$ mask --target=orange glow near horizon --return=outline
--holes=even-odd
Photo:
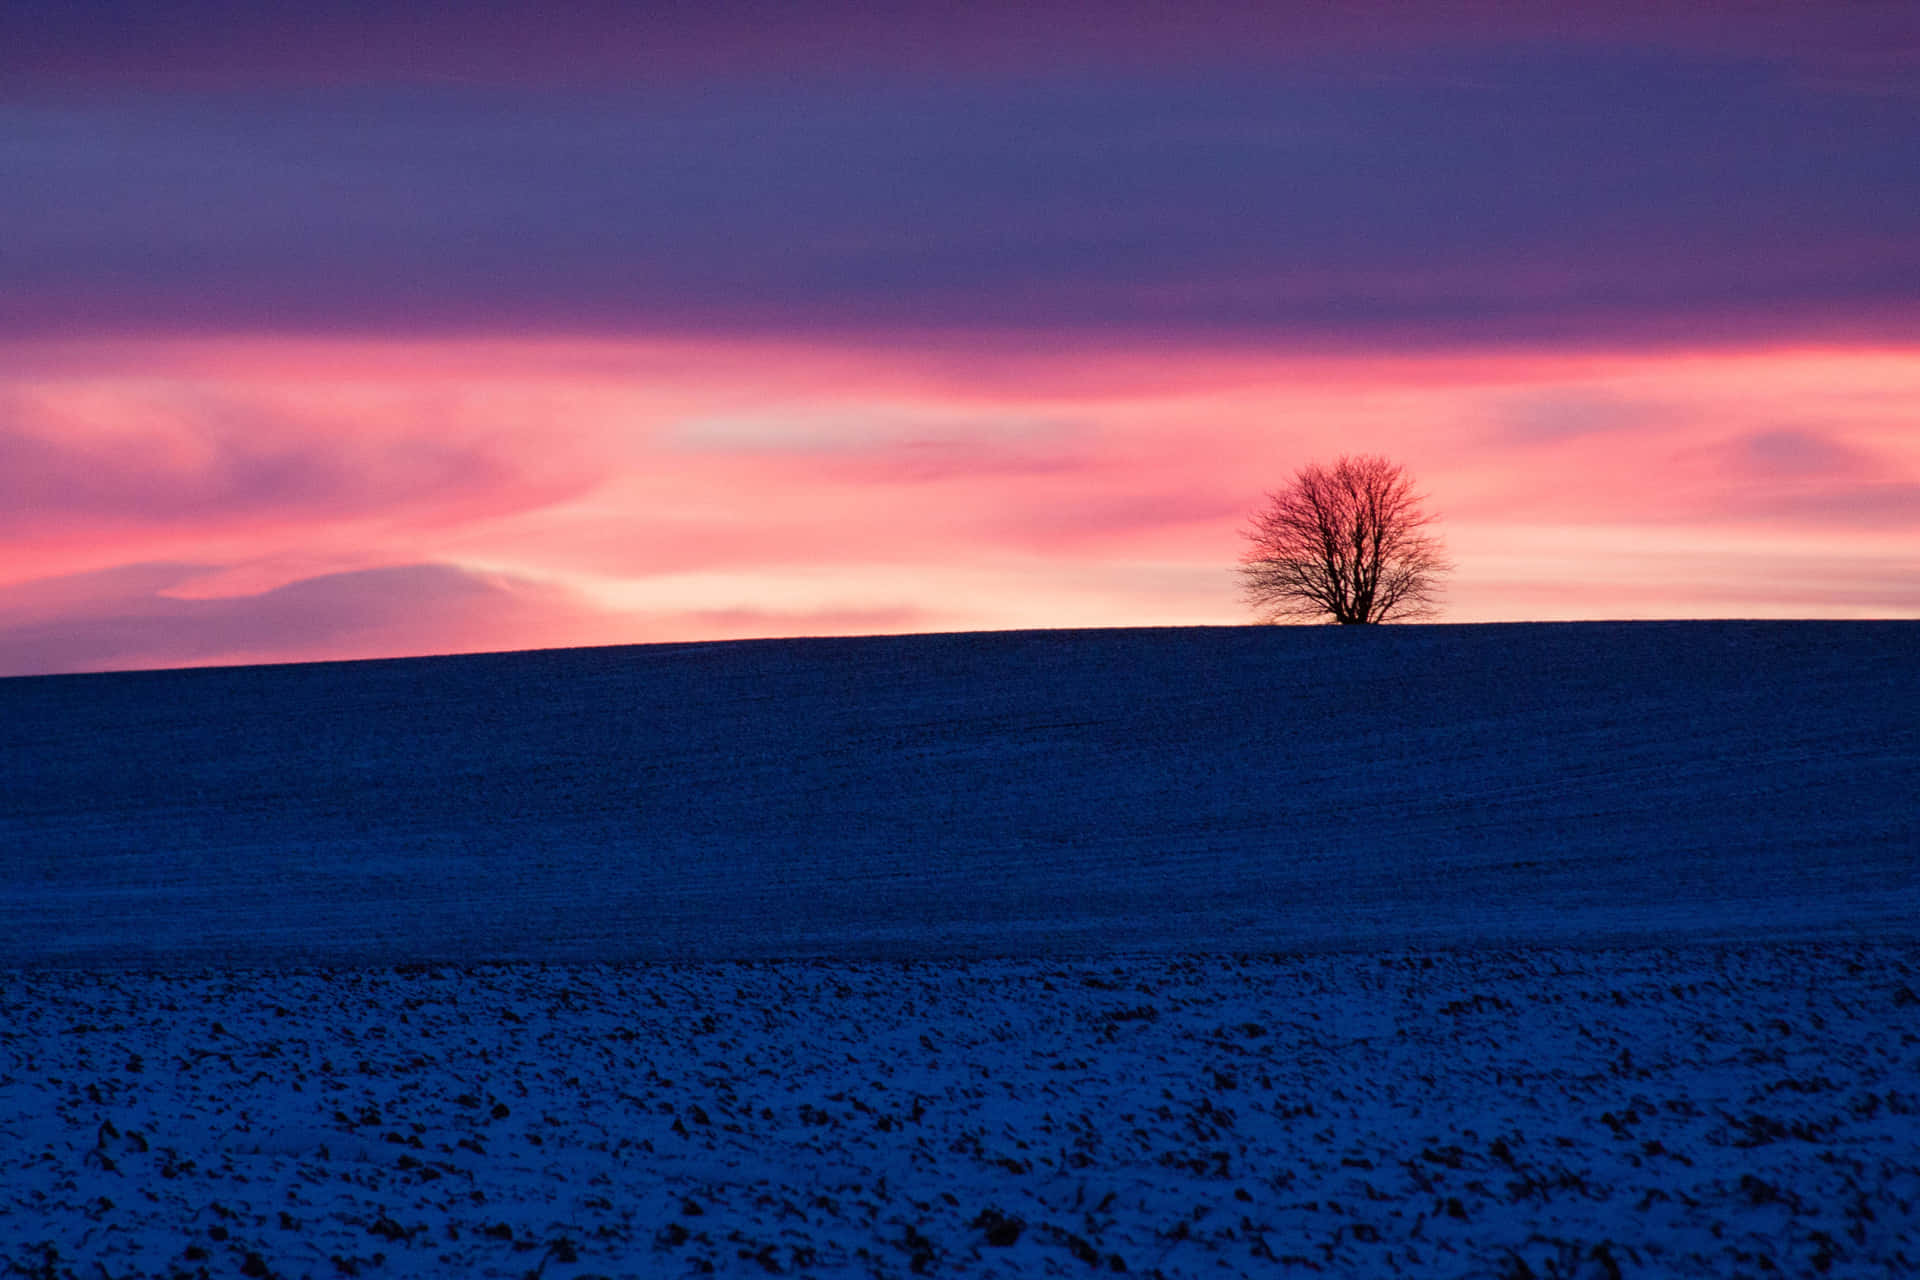
[[[0,672],[797,634],[1244,622],[1231,575],[1246,511],[1304,461],[1360,450],[1401,459],[1428,493],[1455,562],[1444,622],[1641,617],[1920,617],[1920,349],[1341,356],[1084,349],[1049,355],[991,350],[605,340],[177,340],[0,345]]]

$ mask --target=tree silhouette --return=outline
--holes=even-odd
[[[1302,468],[1289,486],[1271,493],[1244,533],[1250,544],[1239,566],[1244,598],[1262,623],[1329,617],[1340,624],[1364,624],[1431,615],[1436,610],[1441,578],[1451,568],[1438,539],[1427,531],[1433,521],[1401,466],[1377,455],[1343,455],[1330,467],[1312,463]]]

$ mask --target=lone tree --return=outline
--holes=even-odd
[[[1451,568],[1438,539],[1426,530],[1432,523],[1403,468],[1381,456],[1342,456],[1330,467],[1312,463],[1302,468],[1289,486],[1267,495],[1267,502],[1244,532],[1250,544],[1239,567],[1244,597],[1262,623],[1328,617],[1341,624],[1364,624],[1431,615],[1436,609],[1441,577]]]

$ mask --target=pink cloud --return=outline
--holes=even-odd
[[[1429,494],[1459,564],[1446,615],[1455,620],[1730,612],[1829,614],[1911,610],[1901,586],[1920,502],[1920,353],[1901,350],[1342,357],[1140,348],[1060,350],[552,341],[397,344],[307,341],[0,346],[1,450],[0,585],[13,660],[140,663],[904,629],[1238,622],[1231,572],[1246,511],[1304,461],[1362,448],[1404,458]]]
[[[1876,470],[1874,460],[1863,451],[1849,446],[1822,432],[1777,428],[1750,432],[1738,437],[1727,446],[1728,460],[1733,467],[1751,476],[1769,479],[1798,480],[1814,477],[1859,477],[1872,474]]]
[[[424,430],[376,439],[317,414],[303,420],[244,403],[122,403],[106,408],[104,420],[86,409],[19,399],[0,407],[0,533],[30,529],[43,535],[72,522],[147,527],[239,521],[340,520],[369,515],[423,521],[469,518],[481,511],[548,502],[570,488],[556,478],[529,488],[520,469],[487,443],[437,437]]]
[[[552,586],[422,563],[307,579],[255,595],[210,599],[178,599],[165,590],[194,576],[194,566],[147,565],[14,586],[0,604],[0,675],[515,649],[581,642],[594,620],[591,611]]]

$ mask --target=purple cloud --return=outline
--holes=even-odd
[[[1733,442],[1729,449],[1733,465],[1751,474],[1786,480],[1795,480],[1833,476],[1858,476],[1871,473],[1875,468],[1869,456],[1817,431],[1790,429],[1773,429],[1744,435]]]
[[[1920,530],[1920,483],[1890,481],[1825,484],[1803,491],[1759,495],[1750,501],[1735,503],[1736,513],[1746,519],[1776,524],[1805,524],[1871,531]]]
[[[444,564],[417,564],[316,577],[258,595],[217,599],[178,599],[161,593],[206,572],[202,566],[134,565],[92,574],[11,586],[0,600],[0,676],[365,655],[393,655],[534,647],[583,613],[579,605],[551,587],[497,575],[482,575]]]
[[[1166,19],[1196,43],[1134,32],[1074,70],[985,75],[933,15],[881,24],[850,4],[794,20],[775,7],[724,5],[654,22],[654,7],[590,7],[569,23],[493,7],[484,19],[330,5],[291,20],[222,9],[205,61],[252,68],[249,87],[197,93],[133,92],[188,32],[113,5],[48,11],[11,58],[70,69],[92,49],[110,64],[90,90],[58,94],[30,76],[0,123],[0,213],[10,242],[0,265],[0,333],[254,330],[1046,335],[1419,345],[1916,338],[1920,328],[1920,119],[1905,100],[1835,89],[1808,75],[1801,42],[1835,66],[1899,45],[1889,6],[1793,7],[1764,22],[1747,13],[1605,19],[1597,6],[1563,29],[1538,18],[1388,23],[1389,35],[1365,37],[1352,18],[1238,17],[1224,5]],[[990,48],[1026,29],[1088,34],[1127,27],[1081,7],[1005,8],[978,28]],[[302,88],[302,69],[359,42],[374,50],[361,73]],[[870,69],[923,42],[953,62],[947,75],[887,76]],[[543,78],[541,57],[594,47],[610,73]],[[391,51],[419,43],[420,70]],[[466,59],[486,87],[448,70]]]
[[[1233,0],[1189,0],[1176,6],[1148,0],[984,0],[964,5],[928,1],[878,7],[855,0],[818,0],[803,7],[760,0],[712,0],[696,5],[638,5],[612,0],[504,0],[479,6],[393,5],[344,0],[269,7],[236,0],[189,0],[160,6],[116,0],[15,0],[0,12],[0,81],[54,92],[111,85],[177,89],[294,84],[313,86],[448,82],[506,87],[869,74],[1026,74],[1202,63],[1288,62],[1316,65],[1366,52],[1513,46],[1664,47],[1793,58],[1847,83],[1888,83],[1914,59],[1918,21],[1903,0],[1753,4],[1734,0],[1631,6],[1597,0],[1566,0],[1548,7],[1465,0],[1398,6],[1238,3]]]
[[[493,447],[437,435],[432,423],[366,440],[323,420],[301,421],[261,406],[206,398],[115,405],[111,421],[76,423],[68,413],[19,395],[0,400],[0,538],[128,525],[212,527],[232,518],[333,519],[376,513],[389,517],[419,516],[442,509],[512,511],[586,489],[586,478],[529,474],[530,467]]]
[[[1862,530],[1920,529],[1920,483],[1908,479],[1886,460],[1813,429],[1777,428],[1742,434],[1722,447],[1718,456],[1730,482],[1722,505],[1725,512],[1738,518]]]

